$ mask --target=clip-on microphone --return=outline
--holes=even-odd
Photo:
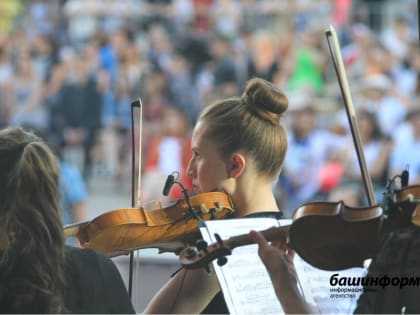
[[[170,190],[175,182],[175,176],[171,174],[172,175],[168,175],[168,176],[163,189],[163,195],[167,197],[170,191]]]
[[[163,195],[168,196],[170,190],[174,184],[176,184],[180,186],[186,202],[188,206],[188,212],[185,216],[185,220],[187,221],[192,218],[199,220],[199,217],[193,207],[191,206],[188,193],[184,186],[179,182],[176,180],[180,177],[178,172],[173,172],[172,174],[167,177],[164,187],[163,191]]]
[[[409,175],[408,166],[406,169],[402,171],[400,178],[401,182],[401,188],[403,188],[407,186],[408,186],[409,180]]]

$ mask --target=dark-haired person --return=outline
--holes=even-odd
[[[60,207],[59,168],[57,158],[41,138],[19,127],[9,127],[0,131],[0,304],[0,312],[6,313],[135,313],[118,270],[110,259],[91,250],[74,248],[65,246]]]
[[[193,156],[189,163],[188,174],[192,177],[193,187],[198,194],[218,190],[224,191],[230,195],[235,206],[235,217],[267,216],[280,218],[280,213],[271,187],[279,174],[286,154],[287,144],[285,130],[281,122],[282,113],[287,109],[288,100],[284,94],[271,83],[259,78],[255,78],[248,81],[241,97],[227,98],[205,108],[200,115],[192,136],[192,146]],[[228,311],[215,275],[209,275],[203,270],[181,270],[156,294],[146,309],[145,313],[224,313]]]

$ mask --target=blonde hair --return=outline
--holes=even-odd
[[[274,178],[278,176],[284,161],[287,148],[287,139],[285,130],[280,120],[282,115],[288,107],[288,99],[282,91],[266,80],[259,78],[253,78],[247,82],[244,92],[240,98],[230,98],[215,103],[205,108],[201,114],[198,120],[206,123],[206,136],[217,143],[221,154],[226,157],[236,151],[242,150],[251,156],[255,161],[258,173]]]

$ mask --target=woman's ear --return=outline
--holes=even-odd
[[[227,164],[227,172],[229,177],[236,178],[238,177],[244,172],[246,164],[246,161],[245,156],[239,153],[235,153],[233,154],[232,154]]]

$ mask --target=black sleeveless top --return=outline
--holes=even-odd
[[[202,314],[229,314],[229,312],[222,291],[219,291],[216,295],[206,307],[202,312]],[[278,220],[282,218],[284,214],[280,211],[267,211],[265,212],[259,212],[253,213],[243,217],[241,218],[256,218],[261,217],[278,219]]]
[[[89,249],[83,249],[66,246],[65,253],[65,274],[64,305],[66,313],[79,314],[136,314],[119,271],[112,261],[107,257],[97,253],[93,250]],[[39,296],[32,300],[32,297],[25,302],[26,295],[25,290],[31,284],[28,280],[33,275],[24,267],[31,263],[30,257],[23,257],[16,263],[14,273],[10,275],[0,275],[0,313],[45,313],[45,306],[44,297]],[[21,269],[26,272],[20,272]]]
[[[69,313],[80,314],[134,314],[135,312],[120,273],[112,260],[90,249],[82,249],[66,246],[66,271],[65,306]]]

